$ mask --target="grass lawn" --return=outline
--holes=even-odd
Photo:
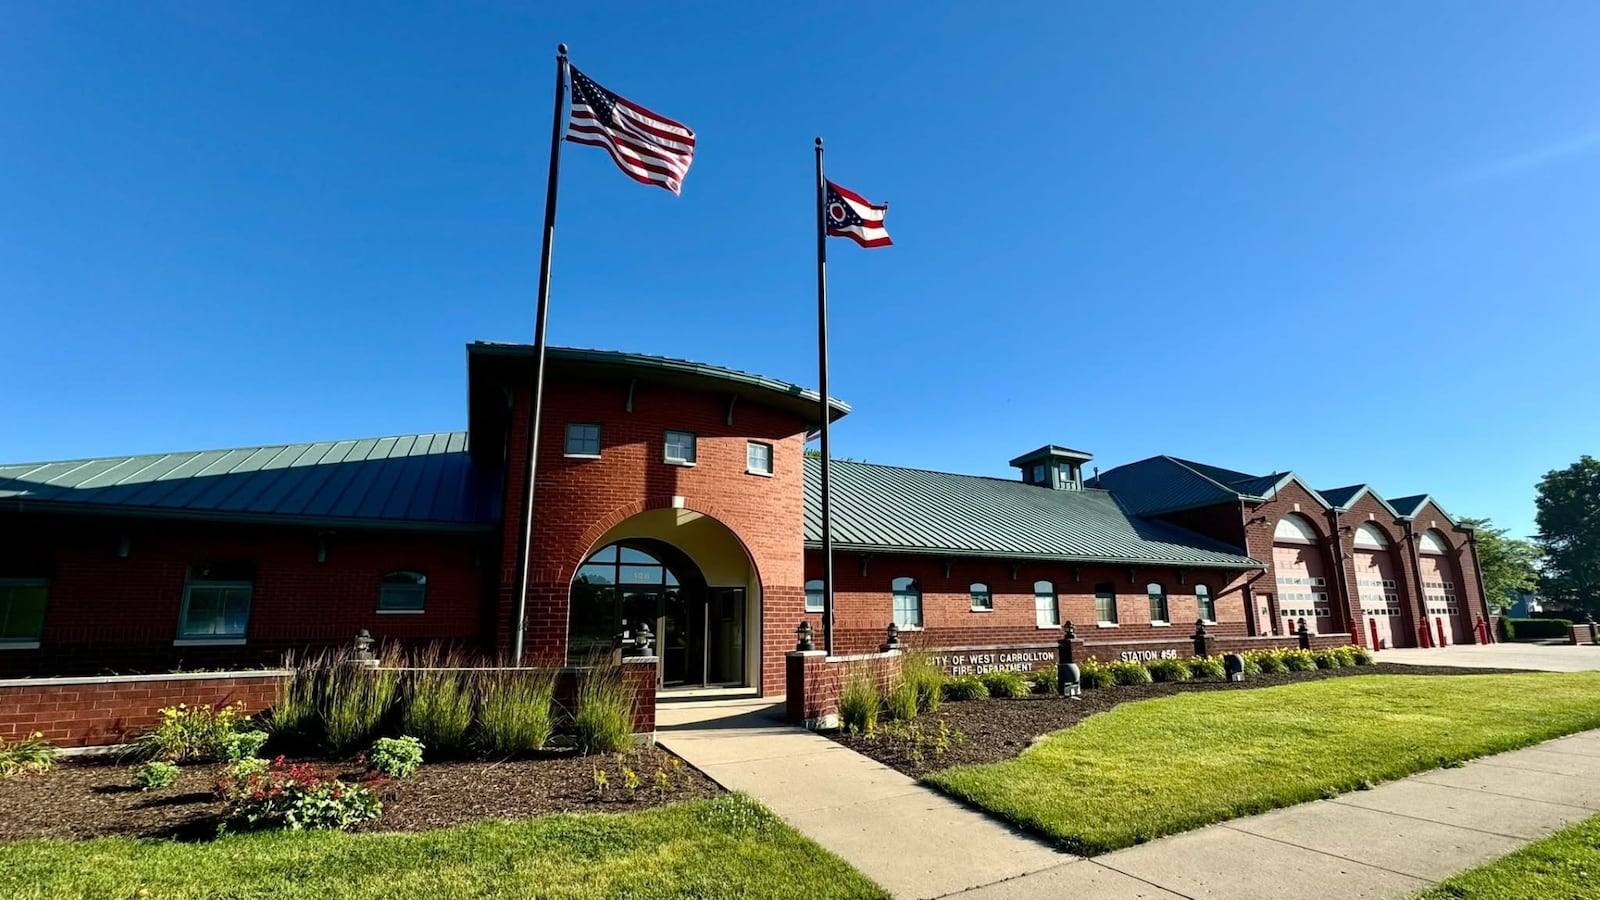
[[[1494,862],[1451,878],[1420,896],[1418,900],[1573,900],[1593,897],[1600,892],[1600,815],[1556,833]]]
[[[203,845],[109,837],[75,842],[36,840],[0,845],[0,896],[13,900],[72,898],[312,898],[333,900],[423,898],[694,898],[757,897],[880,898],[888,895],[837,858],[798,834],[761,806],[738,794],[635,813],[560,815],[515,822],[489,822],[433,832],[372,834],[278,833],[236,835]]]
[[[970,802],[1055,839],[1074,853],[1100,853],[1211,823],[1346,792],[1465,759],[1511,749],[1572,732],[1600,727],[1600,672],[1465,676],[1379,676],[1342,678],[1247,691],[1194,693],[1123,705],[1048,736],[1015,758],[993,764],[959,767],[929,774],[924,780]]]

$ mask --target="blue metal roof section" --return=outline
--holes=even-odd
[[[491,526],[498,518],[498,491],[486,490],[466,451],[466,433],[450,432],[245,448],[23,464],[0,465],[0,508],[277,522],[316,522],[368,527],[477,530]]]
[[[1264,475],[1255,475],[1168,456],[1159,456],[1117,467],[1102,473],[1090,482],[1094,486],[1113,491],[1129,510],[1140,515],[1153,515],[1241,500],[1257,501],[1269,499],[1290,482],[1299,482],[1315,500],[1325,506],[1332,505],[1319,493],[1308,486],[1292,472],[1276,472]]]
[[[1222,568],[1261,568],[1261,564],[1235,548],[1165,522],[1130,515],[1109,492],[1098,490],[1054,490],[1014,481],[838,460],[832,463],[833,536],[836,549],[997,557],[1012,559],[1039,558],[1059,561],[1173,565]],[[821,544],[820,459],[805,459],[805,540],[811,547]]]

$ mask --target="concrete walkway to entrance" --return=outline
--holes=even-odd
[[[758,700],[662,705],[658,711],[659,742],[727,788],[749,794],[900,898],[959,897],[981,900],[1066,896],[1102,898],[1401,898],[1600,812],[1600,783],[1590,776],[1600,761],[1600,731],[1592,731],[1320,801],[1215,825],[1090,859],[1065,854],[821,736],[783,723],[781,706]]]
[[[1572,645],[1548,645],[1513,643],[1498,643],[1489,645],[1459,645],[1433,649],[1401,648],[1380,651],[1376,656],[1379,662],[1414,665],[1474,668],[1504,668],[1563,672],[1600,670],[1600,646],[1586,644]]]

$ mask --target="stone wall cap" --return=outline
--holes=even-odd
[[[293,674],[292,670],[283,669],[249,670],[207,672],[188,672],[141,675],[39,677],[0,679],[0,688],[19,687],[46,687],[93,684],[116,684],[213,679],[217,680],[230,679],[279,678]]]
[[[803,651],[795,650],[786,652],[787,657],[826,657],[826,651],[822,650],[817,650]]]

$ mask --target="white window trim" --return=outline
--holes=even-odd
[[[1097,621],[1096,625],[1100,628],[1116,628],[1120,627],[1120,622],[1103,622]]]
[[[772,444],[760,441],[747,441],[746,466],[745,474],[761,477],[774,477],[775,461],[775,449]],[[749,464],[749,450],[752,445],[764,446],[767,450],[767,459],[769,470],[765,471],[751,468]]]
[[[563,437],[563,454],[565,458],[595,460],[602,459],[602,453],[577,453],[568,451],[568,446],[570,442],[570,430],[572,426],[595,427],[597,443],[601,441],[603,432],[600,423],[582,422],[568,422],[564,430]]]
[[[422,615],[426,613],[426,609],[377,609],[374,614],[381,615]]]
[[[197,580],[186,580],[180,606],[177,637],[174,646],[199,645],[243,645],[249,632],[250,620],[253,616],[255,599],[254,595],[255,581],[227,581]],[[184,629],[190,609],[190,592],[195,586],[231,589],[246,588],[250,593],[250,600],[245,623],[245,633],[236,635],[184,635]]]
[[[694,467],[698,459],[698,437],[697,433],[669,429],[663,432],[663,464],[687,467]],[[694,458],[690,459],[676,458],[669,456],[671,446],[667,436],[674,434],[687,435],[690,439],[690,448]]]
[[[242,637],[233,638],[223,637],[216,638],[180,638],[173,641],[173,646],[241,646],[246,644],[246,639]]]
[[[11,650],[30,650],[39,649],[41,645],[39,640],[23,640],[19,641],[0,641],[0,651]]]

